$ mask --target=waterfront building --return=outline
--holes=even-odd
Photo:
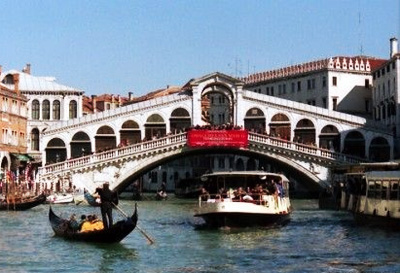
[[[20,93],[28,98],[27,105],[27,141],[25,145],[27,148],[27,153],[34,158],[36,164],[42,163],[40,141],[41,133],[58,122],[77,118],[83,116],[82,107],[82,99],[84,91],[57,83],[55,77],[49,77],[33,76],[31,73],[31,65],[27,64],[25,68],[21,71],[13,70],[8,71],[0,75],[0,81],[3,85],[12,90],[18,89]],[[53,158],[57,161],[61,161],[66,159],[66,154],[60,153],[57,158]],[[46,149],[57,148],[58,143],[53,143]],[[18,82],[14,79],[19,78]]]
[[[0,180],[8,170],[18,171],[21,166],[25,165],[29,158],[27,154],[27,98],[20,92],[19,85],[19,74],[13,74],[5,78],[5,83],[0,83],[0,145]],[[10,88],[7,84],[8,80],[14,82],[13,88]],[[1,66],[0,68],[0,75],[1,73]]]
[[[386,60],[373,57],[361,56],[348,57],[342,56],[328,58],[263,72],[256,73],[243,78],[245,84],[244,88],[256,92],[307,104],[332,110],[360,116],[367,118],[372,118],[372,87],[373,83],[372,72],[373,71],[387,61]]]
[[[400,153],[400,55],[398,47],[398,42],[396,38],[392,38],[390,41],[390,59],[380,65],[372,72],[374,85],[373,90],[373,118],[378,122],[392,131],[395,139],[395,155],[398,157]]]

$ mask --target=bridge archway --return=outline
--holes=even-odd
[[[201,94],[201,105],[202,119],[206,124],[219,125],[230,123],[233,124],[234,109],[233,104],[233,94],[231,90],[226,86],[222,84],[216,84],[212,83],[214,84],[207,85],[203,90]]]
[[[375,137],[371,142],[369,150],[369,158],[374,161],[382,162],[389,161],[390,159],[390,146],[388,142],[385,138],[381,137]]]
[[[191,122],[191,118],[189,113],[186,109],[182,108],[178,108],[174,110],[173,110],[170,117],[170,131],[173,133],[184,132],[186,128],[190,128],[192,126]]]
[[[262,134],[266,131],[266,122],[264,112],[258,108],[255,108],[255,107],[248,110],[244,119],[244,127],[250,131]]]
[[[138,123],[132,120],[127,120],[122,124],[120,132],[120,140],[121,144],[126,145],[138,143],[140,142],[142,138],[141,135],[141,131],[139,126]]]
[[[65,143],[62,139],[58,138],[53,138],[53,139],[49,141],[45,150],[46,154],[46,163],[54,163],[64,161],[67,159],[67,151]]]
[[[154,137],[161,137],[166,135],[166,125],[164,119],[158,114],[151,114],[153,115],[149,116],[145,124],[145,138],[149,140],[153,138]]]
[[[349,154],[363,158],[365,157],[365,140],[363,135],[358,131],[350,131],[345,137],[344,142],[343,153]]]
[[[91,143],[90,138],[85,132],[81,131],[75,134],[72,138],[71,143],[70,141],[71,154],[71,158],[75,158],[87,155],[92,153]]]
[[[270,136],[275,137],[280,137],[287,140],[291,140],[291,124],[289,119],[287,115],[283,113],[278,113],[273,116],[269,125],[270,129]]]
[[[243,156],[256,161],[244,163],[241,159],[237,159],[235,166],[239,169],[258,169],[262,167],[267,170],[284,173],[295,186],[301,185],[301,188],[307,188],[307,190],[312,196],[317,197],[321,189],[324,185],[324,181],[320,180],[314,173],[304,168],[305,167],[293,161],[275,154],[266,154],[249,150],[242,150],[238,149],[213,147],[211,151],[209,147],[207,148],[185,149],[178,151],[158,151],[150,157],[146,158],[139,164],[134,163],[121,167],[119,175],[113,185],[113,190],[120,191],[135,181],[140,179],[145,174],[151,174],[152,179],[151,182],[156,181],[161,184],[160,178],[164,175],[160,172],[158,167],[174,160],[182,160],[182,158],[193,156],[198,156],[202,157],[206,155],[212,158],[219,158],[222,154],[229,155]],[[218,164],[214,161],[216,168]],[[156,174],[158,170],[158,178]]]
[[[340,151],[340,134],[338,129],[333,125],[327,125],[323,127],[319,136],[319,147],[325,149],[337,151]]]
[[[116,138],[115,134],[114,129],[109,126],[105,125],[104,125],[97,130],[95,138],[95,147],[96,152],[99,152],[107,150],[114,149],[116,146]]]
[[[301,119],[297,124],[295,130],[294,129],[295,139],[299,142],[308,145],[316,144],[315,139],[316,141],[316,130],[314,124],[311,120],[307,119]]]

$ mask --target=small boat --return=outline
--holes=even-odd
[[[46,196],[43,194],[40,195],[28,198],[16,200],[15,202],[10,202],[8,203],[4,200],[0,202],[0,210],[13,210],[18,211],[27,210],[37,206],[46,202]]]
[[[75,231],[71,228],[69,224],[69,220],[61,218],[54,213],[51,206],[49,210],[49,218],[51,226],[56,236],[65,238],[69,240],[89,242],[100,243],[118,243],[128,235],[135,229],[137,222],[137,207],[135,204],[135,210],[132,216],[119,221],[114,224],[108,229],[104,229],[87,232],[83,232]]]
[[[87,191],[85,191],[84,194],[84,198],[87,203],[91,206],[100,206],[100,199],[97,198],[91,194]]]
[[[271,173],[262,171],[231,171],[227,172],[217,172],[203,175],[201,179],[204,183],[203,194],[199,196],[199,207],[193,216],[203,218],[207,227],[237,227],[260,226],[281,225],[285,224],[289,221],[292,208],[289,197],[289,180],[282,174]]]
[[[74,195],[70,193],[54,193],[56,194],[49,195],[46,199],[47,202],[51,204],[65,204],[74,202]]]

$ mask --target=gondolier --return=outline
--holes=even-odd
[[[117,204],[118,203],[117,194],[112,192],[109,188],[109,183],[107,182],[103,184],[103,188],[97,188],[95,193],[98,193],[100,197],[101,203],[100,208],[101,206],[102,221],[103,219],[104,228],[106,229],[110,228],[113,224],[112,211],[113,206],[113,202]]]

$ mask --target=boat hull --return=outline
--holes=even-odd
[[[216,213],[198,214],[194,216],[203,218],[205,222],[207,227],[213,228],[224,227],[243,227],[260,226],[262,227],[278,225],[283,225],[287,224],[290,220],[290,214],[265,214],[243,213],[237,213],[231,212],[227,213],[220,212]]]
[[[118,243],[128,235],[135,229],[137,222],[137,209],[135,206],[135,211],[132,216],[123,220],[119,221],[112,226],[108,229],[97,230],[88,232],[78,232],[74,231],[69,227],[67,219],[63,219],[57,216],[50,206],[49,213],[49,218],[51,226],[56,236],[64,238],[69,240],[96,243]]]
[[[9,204],[3,203],[0,206],[0,211],[8,210],[21,211],[30,209],[46,202],[46,196],[42,194],[42,195],[37,196],[29,201],[23,202],[18,202]]]
[[[354,218],[357,225],[361,225],[371,227],[387,228],[388,229],[400,230],[400,219],[398,218],[394,218],[389,216],[385,216],[373,215],[361,213],[354,213]]]

